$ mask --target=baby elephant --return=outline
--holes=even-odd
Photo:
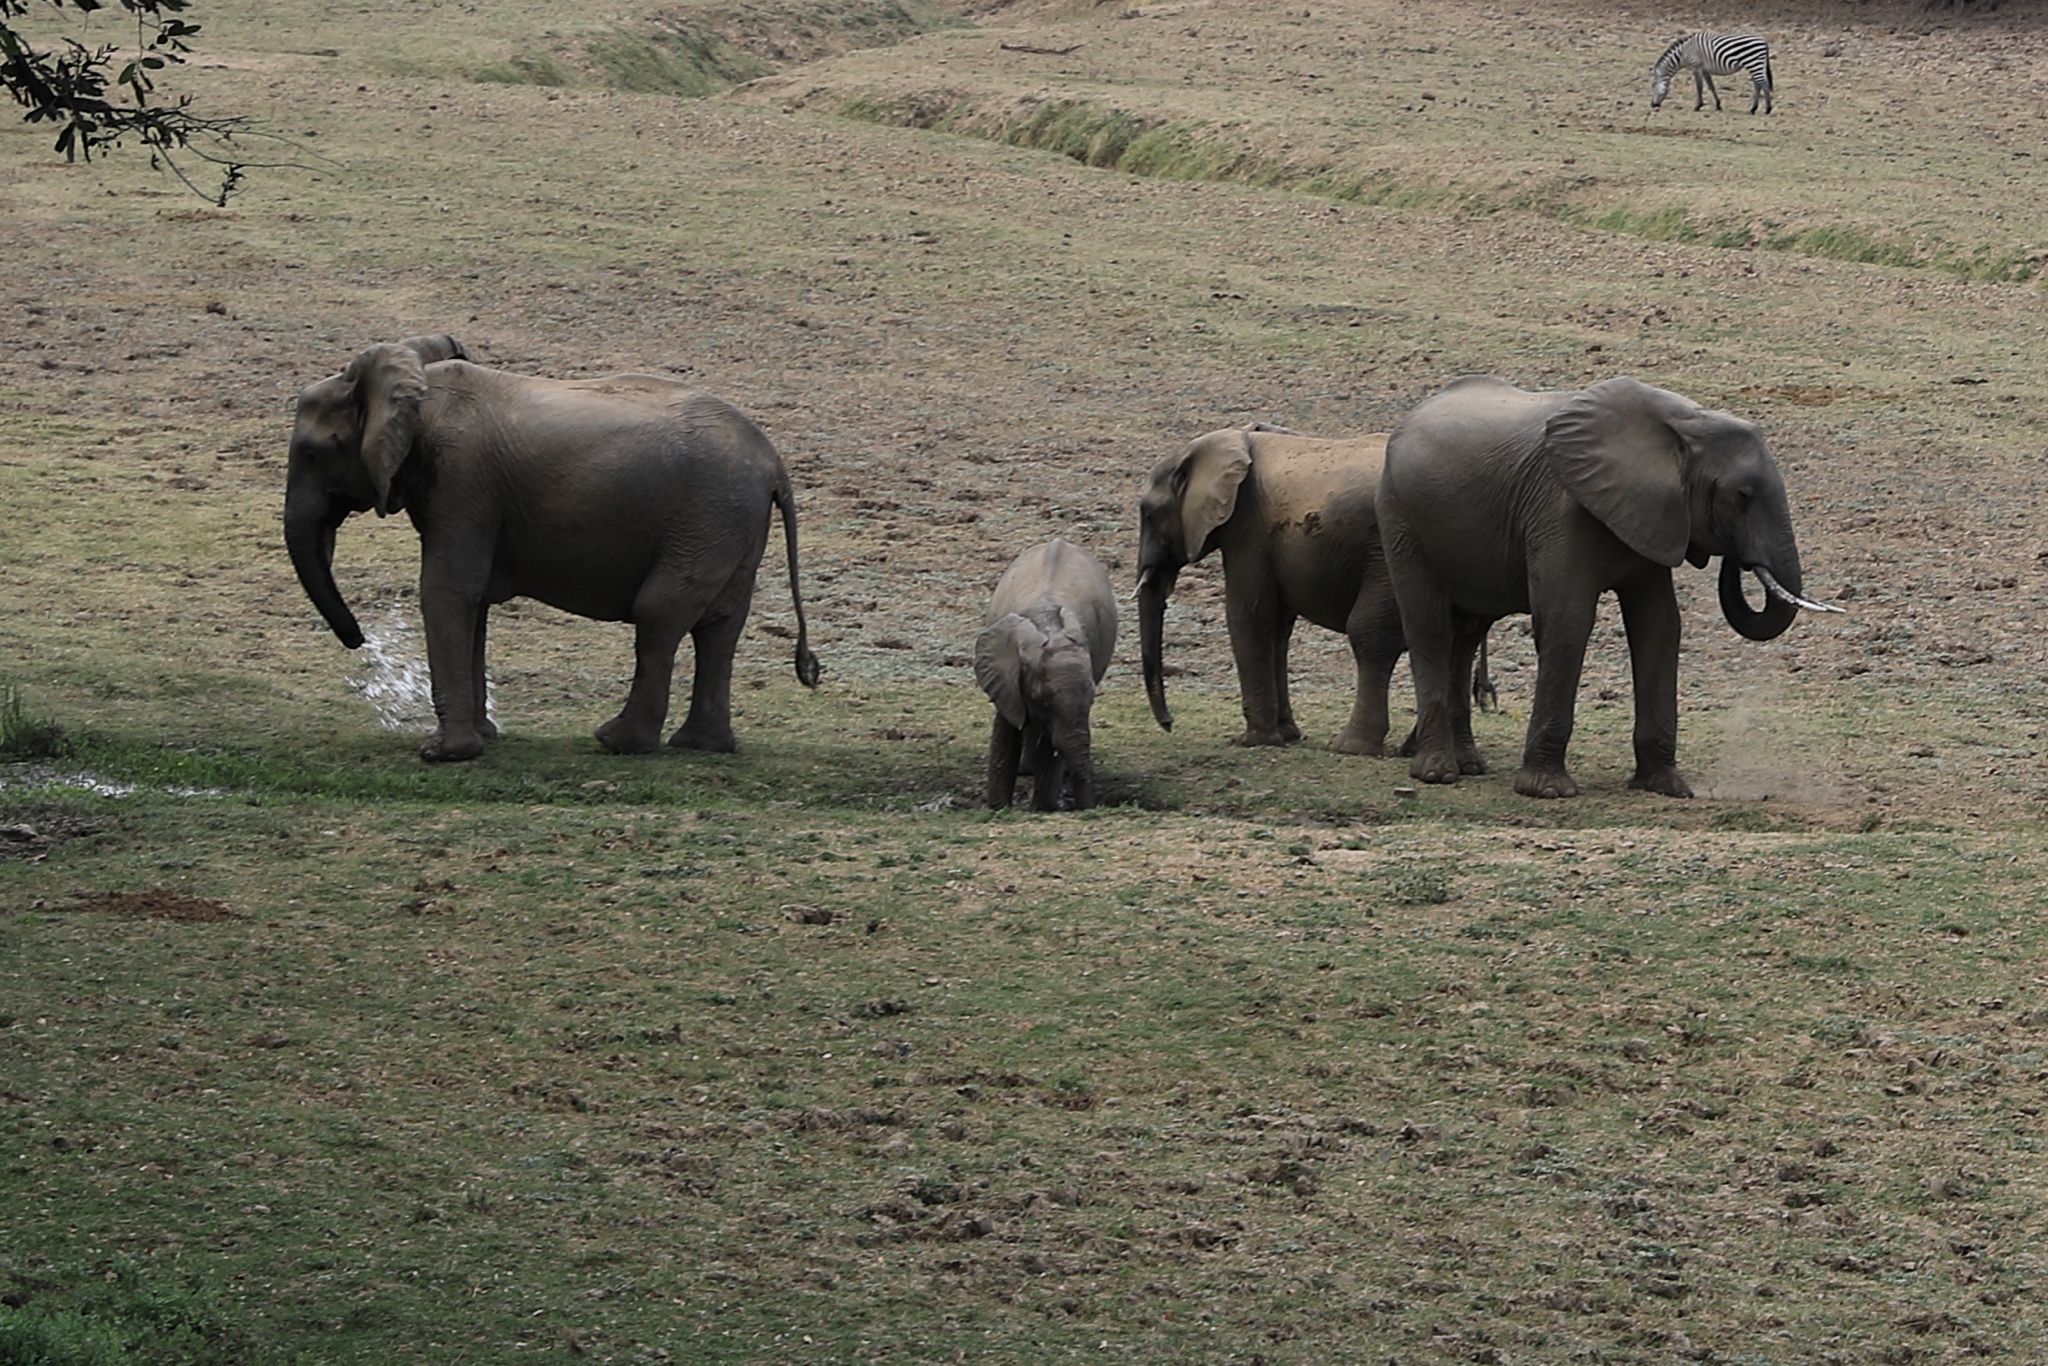
[[[1090,741],[1090,713],[1099,681],[1111,662],[1117,634],[1117,612],[1111,583],[1104,568],[1091,554],[1059,538],[1020,553],[998,582],[975,654],[975,679],[996,706],[987,770],[987,803],[992,810],[1011,806],[1021,758],[1034,778],[1033,809],[1059,810],[1063,789],[1070,788],[1074,809],[1091,809],[1096,800]]]

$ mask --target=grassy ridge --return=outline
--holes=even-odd
[[[917,94],[855,95],[837,104],[834,113],[846,118],[989,139],[1067,157],[1086,165],[1139,176],[1237,183],[1307,194],[1374,207],[1475,215],[1532,211],[1578,227],[1662,241],[1694,243],[1729,249],[1757,248],[1826,260],[1926,270],[1972,282],[2021,283],[2040,275],[2044,254],[2036,247],[1950,243],[1935,237],[1900,238],[1863,226],[1842,222],[1787,231],[1753,219],[1717,215],[1681,204],[1641,210],[1629,206],[1593,207],[1546,193],[1513,193],[1412,181],[1384,171],[1324,162],[1305,164],[1204,123],[1147,115],[1081,98],[992,104],[969,92],[938,90]]]
[[[470,77],[481,82],[565,86],[585,81],[625,93],[702,97],[835,51],[896,43],[921,33],[963,26],[967,21],[938,0],[840,0],[836,2],[734,6],[700,1],[651,13],[643,26],[580,34],[580,50],[558,35],[536,39],[537,48],[473,68]]]

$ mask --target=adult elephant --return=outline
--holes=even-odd
[[[497,734],[484,708],[486,619],[490,605],[523,595],[586,617],[635,623],[637,668],[623,710],[596,730],[601,745],[620,754],[653,751],[667,715],[674,658],[685,633],[694,641],[695,667],[689,716],[669,743],[716,752],[737,747],[730,719],[730,672],[775,508],[780,510],[798,627],[795,660],[799,681],[814,687],[820,668],[808,645],[798,581],[797,526],[790,479],[768,439],[741,412],[706,392],[647,374],[568,381],[523,377],[471,364],[456,339],[441,335],[370,347],[340,372],[301,390],[289,453],[284,533],[292,563],[307,594],[345,647],[358,648],[364,636],[337,587],[331,569],[336,530],[351,513],[406,511],[422,540],[421,597],[437,729],[419,751],[426,761],[470,760]]]
[[[1807,598],[1783,478],[1757,426],[1624,376],[1575,391],[1528,392],[1489,376],[1463,378],[1415,408],[1391,436],[1377,499],[1378,519],[1407,638],[1418,701],[1412,776],[1433,783],[1487,770],[1473,740],[1458,670],[1476,635],[1505,614],[1530,612],[1540,661],[1517,792],[1541,798],[1577,795],[1565,763],[1582,665],[1600,595],[1612,589],[1619,600],[1632,658],[1636,704],[1632,787],[1678,797],[1692,795],[1675,764],[1680,620],[1670,571],[1683,560],[1700,567],[1720,555],[1720,604],[1731,627],[1749,640],[1771,640],[1788,628],[1799,610],[1840,611]],[[1754,572],[1768,594],[1759,612],[1744,597],[1742,572]]]
[[[1257,425],[1210,432],[1153,467],[1140,501],[1139,600],[1142,665],[1147,693],[1158,724],[1173,727],[1164,687],[1163,628],[1165,608],[1181,569],[1217,550],[1222,553],[1227,627],[1238,674],[1246,729],[1238,743],[1250,746],[1292,743],[1302,738],[1289,699],[1287,657],[1292,630],[1300,617],[1348,636],[1358,677],[1351,717],[1327,747],[1338,752],[1378,756],[1386,751],[1389,677],[1403,649],[1402,627],[1382,555],[1374,504],[1387,442],[1382,434],[1333,441]]]

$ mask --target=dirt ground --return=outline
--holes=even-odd
[[[2041,504],[2040,288],[1587,231],[1517,213],[1410,215],[1236,186],[1138,179],[969,139],[832,120],[833,92],[916,83],[1013,86],[1024,67],[1048,89],[1121,90],[1132,62],[1170,88],[1258,85],[1274,50],[1320,46],[1327,72],[1291,75],[1298,58],[1271,64],[1293,86],[1351,95],[1375,68],[1373,41],[1421,55],[1422,35],[1455,67],[1506,17],[1547,53],[1593,27],[1633,53],[1673,21],[1659,10],[1366,1],[1316,12],[1261,7],[1005,5],[937,46],[859,51],[770,77],[731,97],[658,102],[601,91],[406,80],[280,42],[250,11],[226,5],[192,86],[296,132],[296,166],[255,172],[251,189],[224,212],[203,206],[127,161],[60,169],[11,133],[5,198],[24,265],[9,290],[15,344],[0,350],[11,459],[66,464],[65,491],[138,490],[180,508],[221,553],[187,558],[138,526],[142,544],[117,550],[124,511],[38,530],[19,554],[44,565],[81,555],[94,569],[73,601],[27,609],[79,617],[81,652],[96,634],[169,610],[168,655],[197,665],[218,648],[256,675],[325,679],[323,696],[347,698],[335,659],[273,543],[292,395],[364,344],[418,330],[459,333],[481,361],[533,373],[674,372],[707,384],[760,418],[796,472],[804,520],[808,595],[825,663],[842,687],[964,684],[979,605],[998,571],[1022,544],[1060,533],[1094,548],[1127,579],[1143,471],[1204,429],[1257,419],[1324,433],[1385,430],[1415,401],[1463,370],[1556,387],[1633,371],[1764,423],[1788,472],[1811,587],[1850,615],[1806,622],[1778,643],[1738,642],[1717,620],[1708,575],[1685,574],[1687,744],[1706,793],[1807,807],[1823,823],[1935,809],[1958,818],[2028,818],[2042,787],[2037,743],[2047,653],[2035,623],[2047,560],[2033,510]],[[1700,20],[1766,20],[1784,57],[1776,122],[1685,112],[1687,136],[1750,141],[1801,127],[1816,100],[1849,113],[1860,75],[1885,67],[1898,81],[1873,97],[1899,101],[1935,84],[1951,103],[2002,103],[2034,87],[2043,39],[2016,10],[1953,16],[1915,6],[1704,7]],[[503,612],[499,676],[507,693],[542,709],[622,676],[623,642],[542,608]],[[1191,571],[1168,618],[1176,688],[1229,690],[1219,573]],[[399,526],[350,525],[338,568],[359,609],[403,608],[413,545]],[[1627,703],[1626,661],[1610,621],[1587,671],[1588,711]],[[791,617],[771,561],[747,661],[779,658]],[[1339,642],[1305,630],[1303,691],[1342,695],[1347,667]],[[1534,655],[1510,622],[1498,636],[1505,700],[1524,706]],[[1886,162],[1936,154],[1929,134],[1876,124],[1867,151]],[[2031,111],[2011,112],[2013,173],[2037,176]],[[1872,705],[1896,710],[1906,733],[1876,741],[1853,724]],[[1135,686],[1135,622],[1128,622],[1117,677]],[[1031,53],[1078,36],[1080,66]],[[2038,213],[2015,203],[2008,235],[2040,229]],[[1817,52],[1846,78],[1816,89]],[[1529,97],[1545,118],[1571,90]]]

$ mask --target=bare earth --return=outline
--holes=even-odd
[[[116,552],[91,520],[37,530],[29,554],[114,560],[28,612],[77,616],[79,643],[124,621],[165,621],[154,647],[184,663],[226,658],[256,674],[343,682],[274,545],[282,446],[292,393],[373,340],[446,327],[490,364],[559,376],[640,368],[686,375],[745,406],[771,429],[800,482],[818,643],[839,686],[966,678],[963,651],[988,583],[1021,544],[1058,532],[1128,569],[1136,480],[1156,456],[1213,426],[1264,419],[1323,434],[1383,430],[1442,381],[1474,368],[1549,387],[1630,371],[1759,419],[1786,465],[1812,586],[1855,609],[1762,647],[1741,644],[1717,622],[1706,576],[1687,575],[1686,740],[1703,793],[1787,802],[1830,825],[1895,808],[2006,820],[2033,809],[2043,650],[2029,612],[2041,580],[2039,289],[1586,232],[1523,214],[1419,216],[1221,185],[1135,179],[996,145],[780,112],[830,105],[822,90],[913,83],[995,88],[1052,76],[1086,90],[1089,61],[1157,70],[1169,90],[1248,84],[1260,71],[1323,102],[1378,42],[1461,55],[1500,18],[1485,7],[1353,4],[1310,22],[1262,8],[1161,5],[1107,26],[1091,12],[1017,6],[918,47],[859,53],[712,102],[381,78],[297,52],[236,49],[266,31],[225,21],[193,84],[302,137],[301,169],[266,171],[223,213],[122,162],[68,169],[36,159],[24,133],[5,194],[22,256],[11,295],[17,342],[0,354],[12,447],[79,495],[114,484],[178,509],[216,541],[194,562],[169,543]],[[1786,6],[1775,15],[1782,105],[1774,121],[1666,110],[1648,132],[1749,142],[1813,138],[1814,102],[1846,118],[1862,72],[1905,61],[1908,93],[2039,70],[2041,36],[2025,25]],[[623,641],[531,608],[499,654],[507,692],[564,685],[559,641],[587,641],[603,678],[619,676]],[[1193,573],[1170,619],[1178,689],[1230,689],[1214,577]],[[406,595],[412,546],[402,530],[353,526],[343,535],[343,586],[367,607]],[[1625,58],[1670,24],[1636,11],[1547,7],[1528,17],[1527,46],[1546,57],[1595,12]],[[1909,728],[1895,736],[1784,730],[1786,713],[1853,712],[1881,699]],[[1599,101],[1565,88],[1526,95],[1539,119],[1568,102],[1641,122],[1640,95],[1626,87]],[[1310,631],[1300,652],[1309,692],[1342,692],[1345,663],[1332,640]],[[1596,644],[1585,703],[1626,705],[1626,657]],[[1912,128],[1877,123],[1866,134],[1883,164],[1938,155]],[[1512,626],[1499,653],[1512,712],[1534,661]],[[1576,112],[1539,132],[1544,158],[1571,164]],[[754,632],[787,627],[780,593],[762,593]],[[1013,50],[1074,42],[1071,60]],[[1308,50],[1333,72],[1298,75]],[[1133,631],[1118,675],[1135,679]]]

